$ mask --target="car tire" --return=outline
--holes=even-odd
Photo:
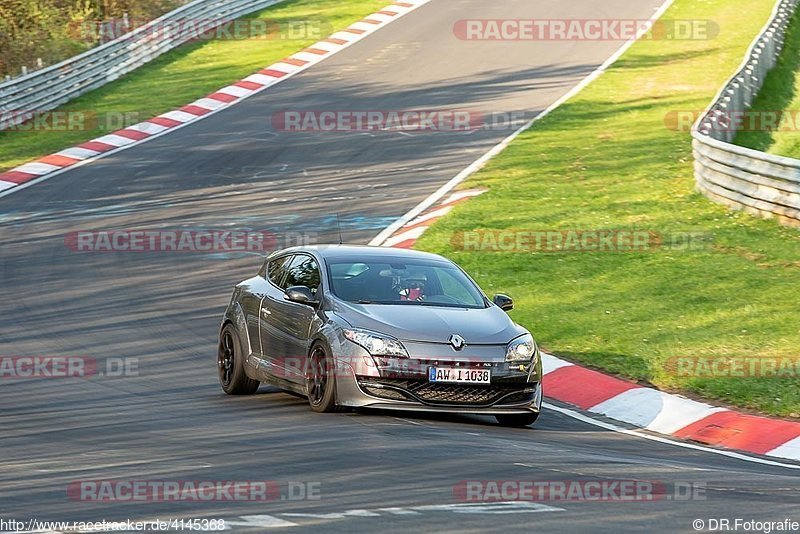
[[[228,323],[221,331],[219,341],[217,363],[219,380],[223,390],[230,395],[247,395],[255,393],[261,382],[252,379],[247,376],[244,369],[244,353],[238,333],[232,324]]]
[[[315,343],[309,352],[308,365],[306,372],[306,389],[309,405],[314,412],[321,413],[337,412],[341,410],[336,401],[336,380],[332,357],[322,343]]]
[[[512,414],[496,415],[497,422],[502,426],[515,427],[526,427],[531,425],[538,419],[539,413],[532,412],[528,414]]]

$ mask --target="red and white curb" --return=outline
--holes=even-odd
[[[485,189],[474,189],[454,192],[441,203],[430,208],[420,214],[401,227],[392,235],[380,244],[379,246],[401,248],[411,248],[418,238],[437,220],[447,214],[458,204],[485,192]]]
[[[543,354],[544,389],[547,397],[573,405],[583,410],[594,413],[647,430],[709,445],[800,461],[800,423],[749,415],[695,401],[642,386],[573,364],[548,354]],[[466,190],[454,192],[442,202],[429,208],[398,229],[378,245],[389,247],[410,248],[435,221],[450,212],[455,205],[481,194],[487,190]]]
[[[800,461],[800,423],[751,415],[707,404],[642,386],[573,364],[550,355],[543,355],[544,375],[543,384],[547,396],[585,410],[655,432],[709,445]]]
[[[425,4],[431,0],[403,0],[398,1],[301,51],[279,61],[245,78],[182,107],[137,124],[47,156],[0,173],[0,196],[6,195],[77,166],[165,134],[209,116],[264,90],[324,60]]]

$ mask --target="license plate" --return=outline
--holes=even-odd
[[[461,368],[435,367],[429,367],[429,382],[456,383],[483,384],[489,384],[491,380],[491,372],[488,370]]]

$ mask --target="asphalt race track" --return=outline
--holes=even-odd
[[[485,114],[526,110],[527,118],[545,109],[611,55],[621,42],[466,42],[453,37],[452,24],[461,18],[649,18],[662,2],[655,0],[493,0],[436,0],[313,68],[208,119],[0,199],[1,288],[0,356],[83,356],[96,359],[101,369],[109,359],[128,358],[138,362],[138,376],[0,380],[0,518],[84,521],[169,518],[220,518],[237,531],[256,532],[281,525],[291,532],[316,531],[591,531],[602,525],[610,531],[692,531],[695,518],[800,519],[800,472],[656,442],[608,431],[554,412],[546,412],[533,429],[502,429],[490,418],[369,413],[313,414],[304,400],[263,386],[255,397],[227,397],[218,386],[215,365],[218,324],[234,283],[252,275],[262,263],[258,256],[220,253],[78,253],[65,246],[65,235],[78,230],[147,229],[248,229],[303,232],[319,241],[335,240],[335,213],[339,213],[345,241],[363,244],[509,134],[510,128],[468,132],[300,133],[276,131],[270,117],[285,110],[467,109]],[[112,503],[75,500],[66,494],[71,482],[101,479],[224,481],[270,480],[278,482],[285,498],[289,483],[309,483],[319,490],[319,499],[278,499],[273,502],[168,502]],[[664,485],[666,496],[653,502],[564,501],[479,505],[462,502],[454,492],[460,482],[489,480],[649,481]],[[695,499],[674,499],[675,488],[704,488]]]

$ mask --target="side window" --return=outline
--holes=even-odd
[[[318,266],[316,262],[312,257],[304,255],[296,255],[289,266],[286,278],[281,287],[285,289],[292,286],[306,286],[310,288],[315,293],[320,284],[320,274]]]
[[[268,265],[268,277],[271,282],[279,287],[286,287],[281,285],[283,279],[288,265],[289,265],[292,255],[286,256],[270,261]]]

